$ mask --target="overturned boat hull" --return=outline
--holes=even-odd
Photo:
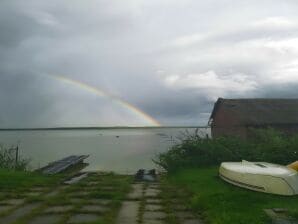
[[[243,161],[241,162],[225,162],[221,164],[219,171],[219,176],[225,181],[237,186],[256,191],[273,194],[284,195],[294,195],[298,194],[298,175],[297,171],[288,167],[278,165],[269,163],[261,162],[253,162]]]

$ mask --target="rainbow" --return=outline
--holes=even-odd
[[[107,98],[111,100],[129,111],[140,117],[144,119],[148,122],[153,126],[160,126],[161,124],[155,119],[140,109],[126,101],[122,99],[121,98],[108,93],[100,89],[80,81],[73,79],[60,75],[47,74],[46,76],[53,78],[61,82],[75,86],[79,87],[79,88],[87,91],[101,97]]]

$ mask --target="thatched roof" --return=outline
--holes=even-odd
[[[219,98],[215,104],[214,108],[211,115],[210,119],[214,118],[215,114],[218,112],[219,108],[223,107],[227,111],[233,113],[240,120],[240,124],[247,125],[253,125],[286,124],[298,124],[298,99],[227,99]]]

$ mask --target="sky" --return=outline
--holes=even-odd
[[[214,104],[218,97],[229,98],[298,98],[298,0],[252,0],[248,1],[230,0],[89,0],[53,0],[49,1],[31,0],[0,0],[0,128],[12,128],[78,126],[174,126],[178,125],[189,126],[206,125]]]

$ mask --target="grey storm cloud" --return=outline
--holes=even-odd
[[[147,1],[143,0],[113,1],[103,0],[81,1],[60,0],[46,1],[30,0],[26,1],[2,0],[0,6],[0,127],[32,127],[79,126],[152,125],[148,115],[157,120],[163,125],[206,125],[215,100],[219,97],[239,98],[258,97],[298,97],[298,18],[297,14],[298,6],[297,1],[255,0],[247,2],[230,0],[215,1],[177,0]],[[136,111],[133,107],[143,111],[147,116]],[[62,76],[70,82],[57,78]]]

